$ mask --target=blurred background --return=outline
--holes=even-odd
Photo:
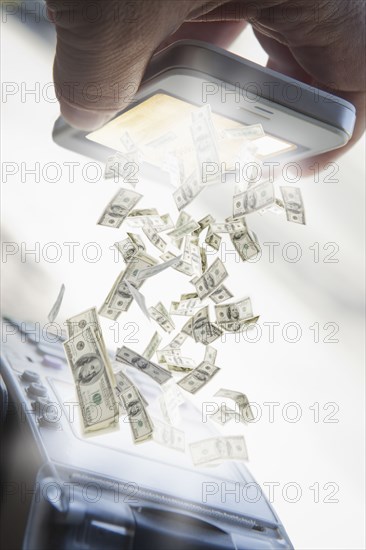
[[[268,496],[270,483],[274,488],[273,503],[296,549],[364,549],[364,300],[365,170],[364,139],[317,178],[303,178],[299,181],[306,209],[307,226],[287,223],[284,217],[271,214],[251,216],[251,227],[257,234],[263,248],[262,258],[254,263],[238,263],[227,240],[220,253],[230,275],[226,284],[236,297],[251,296],[255,314],[260,315],[259,330],[238,341],[231,335],[215,346],[219,350],[217,363],[223,370],[195,400],[208,402],[217,389],[224,387],[241,391],[260,406],[261,416],[255,424],[234,428],[244,433],[249,451],[249,468]],[[51,131],[59,112],[52,88],[52,68],[55,46],[54,28],[46,19],[34,22],[19,9],[15,15],[3,17],[1,59],[3,88],[2,109],[2,312],[22,320],[45,322],[62,283],[67,287],[58,320],[61,325],[69,317],[89,307],[101,305],[123,265],[113,252],[113,243],[124,238],[126,228],[115,230],[97,226],[95,222],[119,185],[101,178],[95,162],[59,147],[52,142]],[[122,314],[117,324],[102,320],[106,340],[112,349],[125,342],[138,351],[143,351],[156,326],[144,318],[134,303],[127,314]],[[161,300],[167,306],[182,293],[193,289],[184,276],[169,269],[143,287],[148,307]],[[187,209],[197,220],[210,213],[219,220],[231,214],[232,190],[222,187],[204,191]],[[170,212],[174,220],[177,215],[170,185],[146,180],[138,184],[137,191],[145,195],[138,207],[155,207],[161,213]],[[267,58],[249,26],[229,49],[264,66]],[[269,326],[276,322],[272,339]],[[274,253],[272,262],[269,252],[272,245]]]

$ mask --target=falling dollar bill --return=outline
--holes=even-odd
[[[158,332],[155,332],[142,355],[145,359],[150,360],[156,352],[161,342],[162,338],[159,334]]]
[[[163,223],[160,225],[155,225],[153,226],[156,231],[159,232],[168,231],[166,230],[174,228],[174,224],[169,213],[167,213],[160,216]]]
[[[115,246],[122,256],[125,262],[129,263],[136,254],[140,251],[145,251],[145,246],[139,235],[131,233],[127,233],[128,237],[122,241],[116,242],[114,246]]]
[[[215,170],[210,177],[203,177],[206,172],[206,165],[209,163],[216,167],[220,167],[220,161],[214,127],[212,121],[209,105],[208,104],[191,115],[192,119],[191,132],[196,154],[198,170],[199,170],[200,178],[203,184],[212,184],[221,181],[221,174],[218,174],[219,170]]]
[[[224,281],[228,274],[221,260],[217,258],[204,274],[199,278],[195,285],[198,296],[202,299],[210,295]]]
[[[179,349],[183,344],[187,338],[187,334],[185,334],[181,332],[179,332],[168,345],[163,348],[166,349]]]
[[[164,383],[172,377],[171,373],[167,371],[163,368],[156,364],[146,359],[142,356],[130,349],[125,346],[118,349],[116,355],[116,360],[124,363],[139,370],[149,376],[160,385]]]
[[[108,204],[97,223],[104,226],[119,228],[132,209],[142,197],[142,195],[129,189],[125,189],[121,188],[114,196]]]
[[[207,362],[213,365],[215,365],[217,354],[217,349],[212,346],[208,345],[207,345],[205,349],[204,362]]]
[[[151,306],[148,311],[152,319],[154,319],[164,331],[170,333],[176,328],[169,314],[162,305],[160,301],[155,307]]]
[[[245,422],[253,421],[255,417],[254,416],[248,399],[246,395],[240,392],[232,390],[222,388],[213,395],[220,397],[222,397],[233,400],[237,406],[240,414],[240,418]]]
[[[65,352],[74,380],[81,411],[81,415],[84,433],[94,432],[114,428],[118,425],[119,411],[114,392],[115,382],[111,368],[106,362],[105,354],[101,348],[97,337],[91,327],[86,327],[83,331],[76,334],[64,342]]]
[[[53,323],[57,316],[59,312],[62,302],[65,290],[65,286],[66,285],[62,284],[58,295],[56,301],[48,315],[48,322]]]
[[[192,299],[182,300],[179,302],[171,302],[170,315],[179,315],[186,316],[194,314],[195,310],[200,307],[202,307],[202,301],[198,298],[190,298]]]
[[[190,393],[194,394],[200,389],[207,384],[220,369],[220,368],[214,365],[204,362],[202,363],[178,382],[178,385],[183,389]]]
[[[122,412],[126,413],[124,404],[121,399],[121,393],[131,386],[135,386],[134,384],[121,369],[120,371],[114,372],[114,375],[116,383],[116,388],[115,386],[116,393]],[[140,396],[141,400],[145,407],[147,407],[148,403],[141,393],[140,393],[138,389],[136,388]]]
[[[200,342],[206,345],[210,344],[222,335],[221,329],[215,324],[210,322],[209,315],[209,310],[208,306],[205,306],[196,313],[195,314],[192,319],[192,329],[193,337],[196,342]]]
[[[127,413],[129,422],[135,443],[139,443],[152,438],[153,430],[153,424],[144,406],[139,391],[133,386],[132,386],[121,392],[120,397],[121,400]]]
[[[257,239],[253,232],[245,230],[229,234],[232,242],[242,261],[247,261],[251,259],[256,257],[261,251],[261,249]]]
[[[196,197],[203,189],[203,188],[198,179],[196,171],[195,170],[179,188],[173,193],[173,197],[177,207],[179,211],[180,211],[193,201]]]
[[[98,317],[97,312],[95,307],[92,307],[66,320],[66,325],[69,338],[70,338],[79,333],[84,331],[88,328],[92,328],[93,332],[97,339],[105,360],[105,363],[110,371],[111,373],[111,368],[108,354],[104,340]],[[111,374],[111,378],[113,378],[113,374]]]
[[[188,221],[192,219],[190,215],[184,211],[182,210],[179,215],[177,219],[176,225],[176,229],[177,229],[184,225],[188,223]],[[183,237],[182,237],[175,239],[171,239],[172,243],[176,248],[180,249],[183,242]]]
[[[161,251],[164,252],[166,248],[167,244],[154,228],[154,227],[148,224],[142,227],[142,230],[151,243],[157,248]]]
[[[248,456],[245,441],[243,436],[228,436],[226,437],[216,437],[198,441],[190,444],[189,446],[193,464],[197,466],[203,466],[207,464],[216,463],[225,460],[247,460]]]
[[[157,443],[163,446],[171,449],[176,451],[185,452],[185,435],[183,431],[176,428],[172,426],[154,418],[153,421],[154,425],[153,440]]]
[[[264,182],[250,188],[242,194],[233,196],[233,214],[234,218],[249,214],[267,207],[273,204],[275,200],[274,188],[272,182],[268,181]]]
[[[193,237],[194,236],[198,236],[208,227],[215,221],[211,214],[209,214],[197,222],[199,226],[199,228],[192,232]]]
[[[196,230],[199,226],[195,220],[191,219],[187,223],[183,224],[179,227],[177,227],[173,230],[166,234],[170,237],[174,239],[178,239],[192,233],[192,232]]]
[[[250,297],[232,303],[215,305],[215,311],[216,319],[219,324],[224,323],[235,321],[239,322],[253,317],[252,307]]]
[[[220,285],[214,292],[210,294],[209,298],[216,304],[218,304],[227,300],[233,297],[233,295],[224,285]]]
[[[287,220],[292,222],[305,225],[305,212],[300,189],[295,187],[287,186],[281,186],[280,188],[283,199],[286,212]]]
[[[243,333],[247,330],[251,329],[258,322],[259,318],[259,316],[255,316],[247,319],[243,321],[238,321],[224,322],[220,323],[220,328],[225,331],[228,332],[239,333],[237,332]]]
[[[229,222],[221,223],[219,223],[215,222],[210,225],[211,230],[215,233],[234,233],[238,231],[242,231],[246,229],[246,224],[244,220],[240,218],[239,220]]]
[[[210,228],[206,235],[205,242],[207,244],[217,251],[220,249],[220,245],[222,240],[221,236],[217,234],[212,232],[211,228]]]

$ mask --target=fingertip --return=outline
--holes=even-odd
[[[68,124],[77,129],[88,132],[96,130],[108,122],[113,116],[113,114],[102,112],[87,110],[85,110],[70,104],[61,99],[60,102],[60,108],[62,116]]]

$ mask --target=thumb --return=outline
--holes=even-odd
[[[57,42],[54,66],[54,80],[62,114],[68,123],[75,127],[88,131],[98,128],[106,122],[118,111],[126,107],[136,92],[149,59],[158,45],[177,29],[188,15],[193,3],[188,1],[170,2],[151,0],[147,1],[141,0],[131,2],[118,0],[52,0],[48,0],[48,16],[55,23],[57,34]]]

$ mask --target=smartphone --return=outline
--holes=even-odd
[[[103,161],[114,151],[121,149],[120,134],[126,130],[138,145],[158,145],[162,139],[181,140],[188,137],[183,123],[195,107],[210,105],[216,129],[222,130],[261,123],[265,134],[256,140],[257,154],[261,159],[282,162],[296,161],[344,146],[352,136],[356,117],[355,107],[347,101],[244,59],[213,45],[198,41],[183,40],[172,44],[152,57],[138,91],[131,85],[130,103],[102,128],[92,132],[86,132],[72,128],[60,117],[54,125],[53,140],[61,146],[98,160]]]

